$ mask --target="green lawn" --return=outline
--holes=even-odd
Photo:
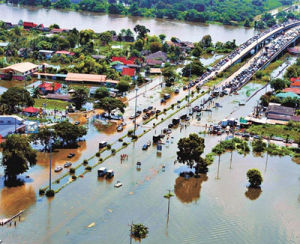
[[[49,109],[53,109],[55,108],[59,110],[65,110],[67,105],[69,104],[69,102],[56,100],[42,99],[34,99],[35,101],[34,107],[41,108],[43,108],[43,103],[46,103],[46,108]]]
[[[246,130],[250,133],[251,133],[263,136],[277,136],[285,139],[286,138],[288,137],[296,141],[300,141],[300,123],[290,123],[287,125],[252,125]]]

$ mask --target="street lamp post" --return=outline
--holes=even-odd
[[[136,126],[137,111],[137,95],[138,89],[137,84],[135,88],[136,93],[135,100],[135,111],[134,118],[135,116],[134,121],[134,136],[136,136],[136,128],[137,124]]]
[[[49,148],[50,152],[49,159],[50,163],[49,168],[49,190],[51,190],[51,179],[52,163],[52,135],[53,129],[50,129],[50,133]]]

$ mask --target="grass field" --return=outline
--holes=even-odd
[[[54,109],[56,108],[58,110],[65,110],[67,105],[71,103],[64,101],[53,100],[45,99],[34,99],[35,101],[34,107],[39,108],[43,108],[43,104],[46,103],[46,108],[49,109]]]
[[[286,125],[253,125],[248,128],[247,131],[254,134],[264,136],[277,136],[285,139],[288,138],[298,141],[300,140],[300,123],[290,123]]]

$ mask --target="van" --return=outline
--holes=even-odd
[[[164,99],[166,100],[170,98],[171,97],[170,94],[166,93],[165,95],[164,93]]]
[[[103,141],[99,143],[99,149],[101,149],[107,146],[107,142],[105,141]]]
[[[107,173],[107,169],[104,167],[102,167],[98,169],[98,177],[104,177]]]

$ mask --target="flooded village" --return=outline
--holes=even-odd
[[[263,30],[239,27],[189,25],[186,36],[180,34],[183,23],[169,20],[151,20],[152,26],[140,20],[127,19],[128,28],[120,29],[117,25],[107,26],[99,31],[83,24],[77,27],[75,23],[52,19],[65,13],[52,9],[43,23],[44,10],[29,9],[0,4],[0,10],[19,11],[19,16],[32,16],[23,20],[3,18],[0,24],[0,237],[0,243],[220,243],[300,243],[299,223],[300,195],[299,167],[300,161],[300,62],[298,47],[300,32],[300,21],[294,15]],[[88,24],[92,25],[91,15],[76,12],[76,18],[86,19]],[[228,34],[223,40],[217,34],[219,28]],[[204,33],[195,37],[193,28],[199,28]]]

